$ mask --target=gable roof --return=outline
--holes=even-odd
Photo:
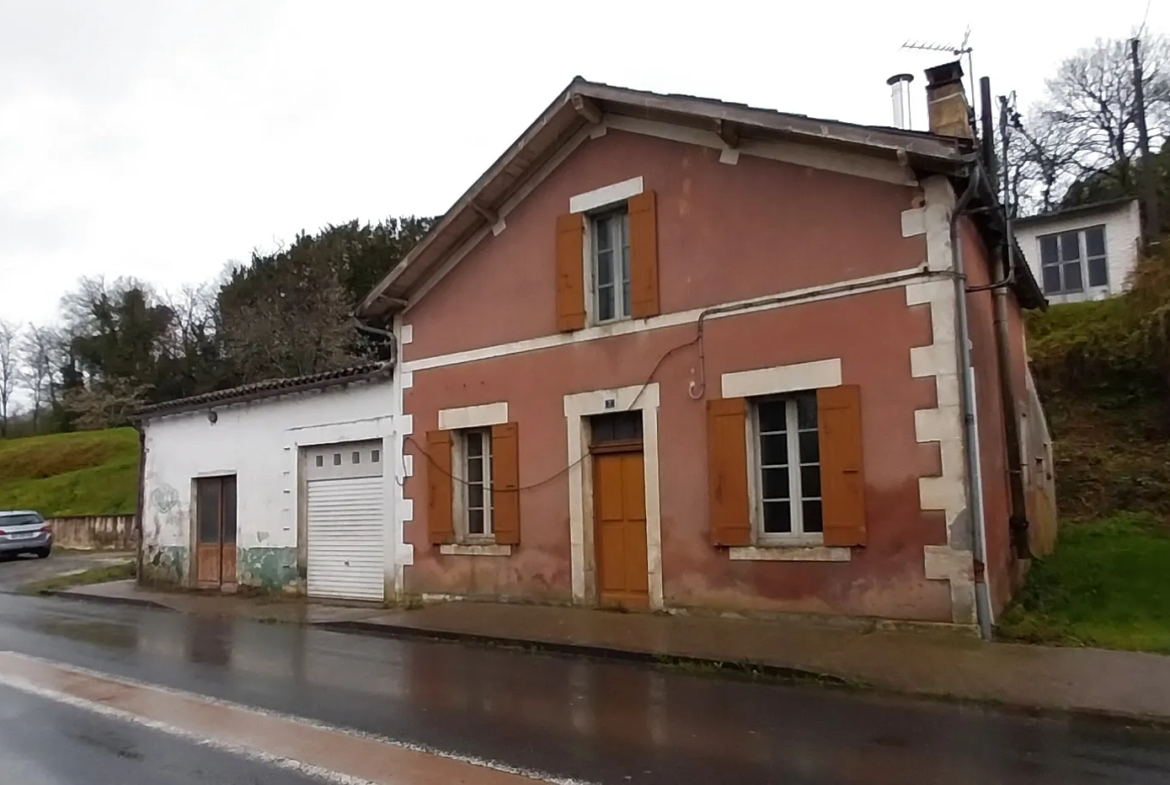
[[[163,416],[236,403],[241,403],[294,393],[298,393],[340,385],[389,377],[393,366],[392,362],[377,362],[296,377],[276,378],[146,406],[136,412],[133,419],[141,421]]]
[[[580,130],[608,115],[626,116],[715,132],[726,139],[803,142],[848,152],[859,152],[901,162],[916,170],[958,175],[969,165],[974,146],[972,141],[925,132],[820,119],[701,97],[648,92],[590,82],[577,76],[528,128],[456,202],[421,241],[364,298],[357,308],[362,317],[377,317],[394,310],[416,293],[456,250],[477,233],[495,224],[499,208],[511,197]],[[1038,286],[1030,280],[1036,297],[1020,298],[1044,302]]]

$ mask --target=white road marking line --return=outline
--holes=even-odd
[[[0,684],[38,697],[84,710],[106,717],[141,726],[189,741],[198,745],[238,756],[253,761],[313,777],[334,785],[380,785],[372,781],[354,777],[295,760],[270,754],[253,748],[237,745],[218,739],[208,738],[173,725],[144,717],[136,714],[37,685],[21,677],[0,673]]]
[[[415,743],[335,725],[311,718],[252,706],[108,673],[11,650],[0,650],[0,657],[12,657],[59,670],[130,687],[154,691],[170,696],[291,723],[352,738],[375,742],[417,753],[466,764],[554,785],[596,785],[586,780],[559,777],[546,773],[515,766],[499,761],[458,754]],[[0,682],[21,689],[15,682],[22,682],[47,697],[101,713],[109,712],[132,717],[134,722],[178,735],[194,741],[201,740],[226,751],[248,750],[244,756],[259,760],[272,759],[275,765],[283,765],[277,761],[286,761],[295,766],[318,769],[296,761],[221,740],[212,740],[179,728],[169,731],[170,725],[128,712],[34,684],[25,679],[7,674],[0,668]],[[340,785],[378,785],[377,783],[324,769],[319,770],[349,779],[325,780]]]

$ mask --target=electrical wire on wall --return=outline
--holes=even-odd
[[[666,351],[656,362],[650,373],[640,385],[638,391],[624,412],[632,411],[647,387],[651,384],[666,360],[678,352],[696,344],[701,338],[701,321],[695,337]],[[404,436],[404,447],[408,442],[417,453],[421,453],[427,460],[430,469],[436,469],[456,482],[469,485],[470,481],[461,478],[439,465],[425,448],[425,447],[411,436]],[[581,464],[592,455],[592,450],[587,450],[579,459],[539,481],[517,487],[517,492],[531,490],[547,484],[559,478]]]

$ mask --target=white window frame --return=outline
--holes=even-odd
[[[461,543],[474,544],[488,544],[496,542],[492,514],[494,510],[491,482],[492,458],[492,448],[491,427],[476,427],[456,430],[453,435],[453,463],[456,475],[453,490],[457,540]],[[483,466],[482,483],[484,490],[484,529],[482,533],[471,533],[470,528],[470,508],[468,452],[468,435],[477,434],[482,438],[482,450]]]
[[[823,545],[823,497],[806,497],[802,491],[801,468],[806,465],[800,452],[797,400],[802,394],[811,396],[815,403],[815,389],[753,398],[748,400],[748,415],[746,419],[749,459],[749,497],[751,501],[750,514],[754,543],[759,546]],[[792,527],[791,532],[771,533],[764,530],[764,498],[761,432],[759,416],[759,404],[784,401],[786,422],[785,433],[787,443],[790,516]],[[804,532],[803,501],[822,500],[822,532]],[[820,471],[820,458],[818,450],[818,460],[815,464]],[[817,432],[819,438],[819,422]]]
[[[586,243],[586,276],[589,286],[589,307],[590,321],[597,326],[632,319],[630,312],[630,247],[628,206],[623,202],[606,206],[586,215],[587,222]],[[607,219],[618,219],[610,223],[612,287],[614,292],[613,317],[606,319],[600,319],[600,264],[598,242],[600,236],[599,223]]]
[[[1082,294],[1091,290],[1105,289],[1109,287],[1110,274],[1108,260],[1108,243],[1107,227],[1104,223],[1073,229],[1050,232],[1037,236],[1036,240],[1038,257],[1040,261],[1040,284],[1045,295],[1058,296]],[[1065,287],[1064,266],[1072,262],[1061,260],[1062,246],[1061,238],[1070,234],[1075,234],[1077,238],[1080,270],[1081,274],[1081,286],[1078,290]],[[1087,247],[1087,231],[1101,229],[1103,253],[1090,256]],[[1048,292],[1044,286],[1044,274],[1047,267],[1055,267],[1059,269],[1061,288]],[[1091,284],[1090,273],[1089,265],[1090,259],[1104,261],[1105,279],[1104,284]],[[1051,236],[1056,239],[1058,261],[1054,264],[1045,264],[1043,253],[1043,241]]]

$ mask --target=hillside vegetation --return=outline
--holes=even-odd
[[[1056,554],[1034,564],[1015,606],[1001,618],[1000,634],[1020,640],[1170,652],[1170,502],[1170,255],[1143,260],[1129,295],[1103,301],[1054,306],[1047,312],[1028,315],[1028,348],[1039,393],[1045,405],[1053,441],[1061,531]]]
[[[0,509],[33,509],[46,516],[134,513],[137,498],[138,434],[132,427],[115,429],[0,440]]]

